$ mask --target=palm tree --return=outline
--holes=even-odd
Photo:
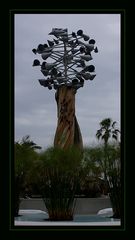
[[[115,128],[116,122],[115,120],[113,123],[111,118],[105,118],[107,119],[103,119],[100,123],[101,128],[98,130],[97,131],[96,136],[98,139],[99,141],[100,137],[104,142],[105,145],[107,145],[109,140],[109,138],[115,139],[117,142],[118,138],[118,133],[120,133],[119,129],[117,129]]]
[[[114,216],[115,217],[121,217],[121,207],[120,209],[121,203],[121,185],[120,160],[120,155],[119,157],[112,154],[114,152],[115,154],[116,150],[110,148],[109,143],[108,143],[111,138],[117,141],[120,133],[119,129],[115,128],[116,122],[116,121],[113,122],[111,118],[105,118],[107,119],[103,119],[100,123],[101,128],[98,131],[97,129],[96,137],[104,141],[104,179],[108,189],[110,193],[110,198],[112,205]],[[117,151],[120,152],[120,150]],[[116,163],[117,161],[117,165]]]
[[[41,147],[32,141],[31,142],[30,137],[31,136],[27,135],[23,137],[21,142],[20,143],[22,146],[27,147],[34,150],[39,149],[41,149]]]
[[[98,130],[97,131],[96,136],[98,140],[101,139],[104,141],[104,148],[105,158],[104,165],[105,169],[104,174],[105,181],[107,182],[106,163],[107,165],[107,152],[108,142],[110,138],[111,138],[117,141],[118,139],[118,133],[120,133],[119,129],[115,129],[116,121],[113,122],[111,118],[107,118],[103,119],[100,123],[101,128]]]
[[[37,145],[37,144],[30,140],[30,136],[28,135],[24,137],[23,137],[21,141],[19,142],[15,142],[15,183],[15,204],[14,215],[17,216],[18,216],[19,207],[20,201],[20,195],[24,190],[24,189],[31,180],[32,172],[34,161],[37,157],[38,156],[36,151],[34,150],[39,149],[41,149],[41,147]]]

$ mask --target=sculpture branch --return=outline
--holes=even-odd
[[[85,80],[91,80],[91,81],[95,78],[96,74],[93,74],[96,68],[92,65],[87,65],[86,63],[92,60],[92,51],[96,53],[98,52],[98,48],[95,45],[95,40],[84,34],[82,30],[78,30],[77,33],[73,32],[69,35],[67,29],[57,28],[53,28],[49,35],[52,35],[57,38],[52,41],[48,40],[48,44],[39,44],[37,48],[32,50],[34,54],[40,54],[43,60],[51,59],[52,60],[56,60],[52,63],[43,61],[41,65],[38,59],[34,59],[33,66],[40,66],[45,79],[39,79],[39,83],[50,90],[54,88],[56,90],[55,97],[57,104],[57,109],[58,115],[57,126],[54,141],[54,146],[66,149],[72,146],[76,146],[81,149],[83,148],[83,143],[80,129],[75,113],[75,95],[79,88],[83,87]]]

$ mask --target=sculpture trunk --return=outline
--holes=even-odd
[[[54,147],[59,147],[65,149],[69,148],[70,146],[74,146],[80,148],[82,151],[83,145],[82,138],[80,129],[75,114],[75,89],[66,87],[67,86],[64,86],[60,88],[57,90],[55,98],[57,103],[57,110],[58,120],[57,127],[54,140]]]

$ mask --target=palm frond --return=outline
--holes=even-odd
[[[114,135],[113,133],[112,138],[116,140],[118,139],[118,136],[115,134]]]
[[[112,124],[112,128],[114,128],[117,122],[115,120]]]

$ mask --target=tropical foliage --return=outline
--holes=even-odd
[[[15,146],[15,207],[14,212],[15,216],[18,215],[20,200],[20,195],[24,192],[26,188],[29,188],[32,179],[34,162],[38,157],[38,155],[35,149],[40,149],[41,147],[36,145],[33,141],[30,140],[30,136],[27,136],[23,137],[21,142],[16,142],[14,148]]]
[[[96,148],[97,147],[85,147],[83,151],[82,169],[82,175],[81,182],[79,182],[80,186],[80,193],[86,197],[97,197],[101,196],[102,192],[102,181],[100,177],[101,175],[101,169],[99,165],[97,163],[97,156],[98,152]]]
[[[96,134],[97,138],[102,141],[102,144],[96,146],[83,149],[83,152],[78,149],[73,147],[66,149],[55,148],[51,147],[44,151],[40,152],[35,151],[42,148],[30,140],[30,136],[23,137],[21,141],[15,143],[15,209],[14,213],[17,217],[20,203],[20,196],[25,192],[26,188],[29,190],[31,186],[37,189],[38,192],[42,195],[50,220],[72,220],[74,215],[75,201],[77,195],[82,195],[89,197],[97,197],[101,195],[101,193],[109,193],[110,198],[113,210],[113,216],[117,218],[121,218],[121,172],[120,149],[119,137],[120,131],[115,127],[117,122],[114,122],[109,118],[100,121],[100,128]],[[112,138],[116,142],[111,143]]]
[[[115,126],[117,122],[115,121],[113,122],[111,118],[105,118],[107,119],[103,119],[100,123],[100,127],[102,127],[98,130],[97,131],[96,136],[98,139],[102,139],[103,140],[105,145],[107,144],[110,138],[117,140],[118,140],[119,135],[120,131],[119,129],[115,128]]]
[[[101,127],[97,132],[96,134],[97,138],[103,140],[104,145],[103,152],[101,152],[100,164],[102,168],[104,175],[104,179],[108,187],[110,194],[110,199],[112,204],[113,212],[113,216],[117,218],[117,217],[120,218],[121,216],[121,205],[122,201],[121,192],[121,170],[120,151],[120,143],[118,142],[118,138],[120,133],[119,129],[115,128],[116,122],[112,122],[111,118],[106,118],[100,122],[100,127]],[[115,146],[109,145],[109,141],[110,139],[114,139],[116,141],[117,145]]]
[[[40,190],[44,200],[46,208],[48,212],[50,220],[72,220],[73,218],[75,203],[75,193],[80,174],[81,164],[81,160],[82,154],[78,150],[74,148],[70,148],[66,150],[57,148],[50,148],[41,153],[39,161],[37,167],[39,175],[38,181],[40,188]]]

